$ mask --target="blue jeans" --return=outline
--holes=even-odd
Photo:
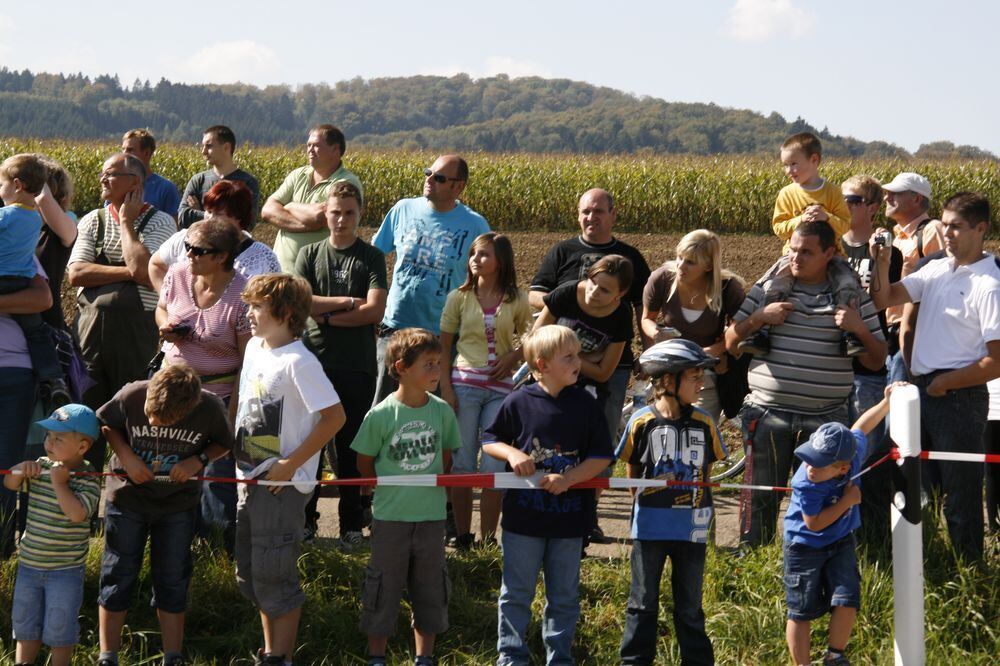
[[[892,469],[887,464],[873,469],[861,478],[862,497],[860,506],[862,526],[857,535],[860,542],[870,549],[887,551],[887,545],[891,542],[889,510],[892,492]],[[850,425],[855,423],[860,416],[883,399],[888,375],[863,375],[855,374],[854,385],[848,404]],[[864,466],[872,464],[887,453],[891,445],[884,420],[867,435],[868,454]]]
[[[887,365],[889,372],[888,383],[899,381],[909,381],[909,373],[901,350],[891,355],[887,359]]]
[[[618,366],[615,370],[605,386],[607,394],[604,404],[604,411],[610,435],[612,446],[617,445],[617,435],[622,415],[622,411],[632,371],[631,367]]]
[[[811,621],[827,613],[833,607],[860,608],[860,575],[857,564],[854,535],[850,534],[836,542],[822,547],[814,547],[788,542],[783,543],[784,580],[788,618],[799,621]]]
[[[112,612],[126,611],[130,606],[134,589],[140,574],[147,538],[150,543],[151,574],[153,583],[152,607],[170,613],[180,613],[186,611],[187,591],[192,571],[191,544],[194,536],[198,508],[157,516],[151,516],[128,511],[108,502],[106,506],[105,529],[105,546],[101,562],[100,589],[98,599],[99,605]]]
[[[959,556],[967,560],[982,560],[984,545],[983,498],[984,466],[976,463],[936,461],[929,460],[922,467],[922,481],[925,491],[939,497],[943,496],[943,511],[952,545]],[[926,394],[926,387],[939,372],[913,378],[920,392],[921,445],[923,450],[947,452],[983,453],[983,435],[986,426],[988,410],[988,392],[984,385],[948,391],[943,397],[932,397]]]
[[[673,622],[683,664],[714,664],[713,648],[705,630],[705,618],[702,606],[702,587],[707,545],[683,541],[637,540],[633,542],[631,558],[631,586],[626,613],[624,633],[620,653],[622,664],[653,665],[656,654],[656,645],[659,634],[657,625],[660,583],[666,559],[671,559],[671,588],[674,600]]]
[[[31,369],[23,368],[5,367],[0,369],[0,469],[9,469],[14,465],[24,460],[26,441],[30,425],[36,390],[35,376]],[[7,558],[14,552],[14,533],[17,520],[17,493],[6,489],[0,483],[0,561]]]
[[[232,554],[234,541],[237,497],[237,484],[221,482],[203,482],[200,500],[200,509],[199,534],[204,538],[211,538],[213,530],[220,530],[222,534],[223,544],[227,552]],[[235,478],[235,459],[230,454],[224,457],[211,462],[200,474],[203,476]]]
[[[481,432],[486,430],[493,423],[506,395],[491,390],[472,386],[456,384],[454,388],[459,407],[457,415],[462,446],[454,455],[452,473],[476,473],[480,467],[478,462],[482,441]],[[504,462],[483,454],[481,467],[483,472],[503,472],[505,468]]]
[[[750,451],[747,469],[744,475],[744,483],[769,486],[786,486],[791,472],[800,464],[794,455],[794,449],[806,441],[823,423],[838,422],[848,426],[848,411],[846,403],[828,413],[813,415],[761,407],[746,401],[739,414],[746,444]],[[765,545],[775,537],[780,505],[783,494],[775,491],[749,491],[749,505],[741,496],[741,543],[752,546]]]
[[[54,570],[42,570],[19,563],[14,592],[12,618],[13,634],[16,641],[40,641],[51,647],[67,647],[77,643],[79,636],[79,611],[82,604],[84,591],[84,565]]]
[[[576,624],[580,613],[579,578],[582,538],[552,538],[530,537],[503,530],[501,538],[503,555],[502,583],[498,605],[498,666],[525,666],[531,662],[525,634],[531,618],[531,604],[534,599],[539,570],[543,571],[546,602],[542,632],[549,666],[574,663],[571,653]]]

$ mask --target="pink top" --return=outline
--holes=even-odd
[[[189,337],[174,344],[165,343],[163,348],[166,353],[164,364],[183,362],[191,366],[202,378],[203,388],[226,400],[231,395],[236,373],[242,364],[236,337],[250,333],[250,325],[247,316],[248,306],[241,300],[241,294],[247,283],[247,279],[237,272],[219,300],[209,308],[199,308],[194,299],[193,288],[194,277],[188,263],[177,263],[170,267],[164,279],[160,295],[159,305],[165,308],[169,316],[168,322],[173,325],[188,324],[192,329]],[[227,375],[214,381],[204,379],[216,375]]]

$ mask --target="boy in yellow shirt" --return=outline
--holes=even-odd
[[[780,150],[780,159],[785,173],[792,182],[780,190],[776,199],[772,222],[773,232],[784,241],[783,255],[765,274],[759,281],[765,288],[765,303],[786,301],[794,283],[789,264],[790,238],[800,223],[816,221],[828,223],[838,238],[850,229],[850,213],[839,186],[828,181],[819,174],[822,148],[820,140],[812,133],[802,132],[791,136],[784,141]],[[857,308],[860,299],[861,286],[859,277],[844,258],[838,254],[829,265],[828,277],[834,288],[837,307]],[[764,355],[771,351],[767,326],[740,343],[742,352]],[[864,347],[854,335],[845,332],[841,347],[843,354],[853,356],[864,353]]]

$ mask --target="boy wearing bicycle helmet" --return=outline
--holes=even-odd
[[[626,462],[628,478],[659,479],[695,483],[645,489],[635,494],[631,535],[634,543],[631,558],[632,581],[620,654],[623,664],[652,664],[655,658],[660,579],[667,556],[671,559],[675,630],[684,664],[714,664],[713,648],[705,630],[705,618],[702,608],[702,585],[708,537],[713,514],[711,489],[694,484],[709,481],[711,464],[727,454],[716,425],[708,413],[694,406],[702,389],[704,369],[714,367],[718,359],[705,353],[696,343],[679,338],[654,344],[638,359],[643,372],[651,377],[654,401],[631,416],[616,452],[618,458]]]

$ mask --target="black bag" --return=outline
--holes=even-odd
[[[752,354],[743,354],[739,359],[727,353],[728,367],[726,373],[716,375],[716,389],[723,412],[727,418],[735,418],[742,406],[745,396],[749,393],[748,374],[749,365],[752,358]]]

